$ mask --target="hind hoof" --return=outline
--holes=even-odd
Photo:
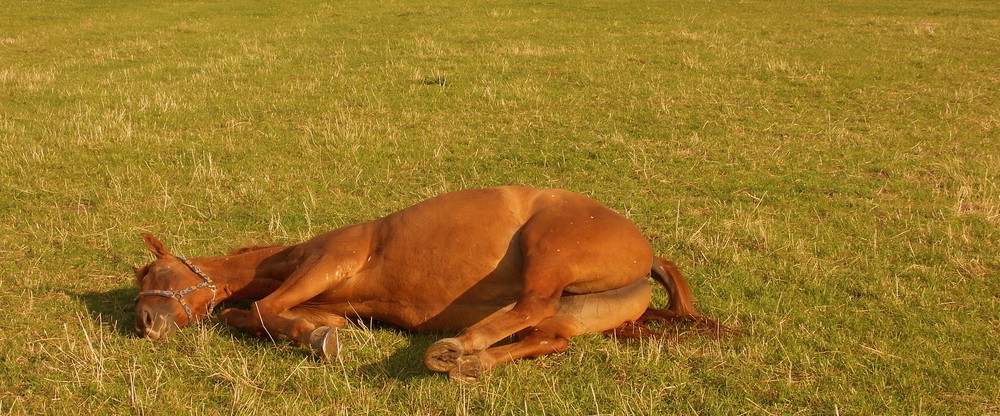
[[[446,338],[438,341],[433,344],[426,350],[423,361],[426,367],[430,370],[436,372],[448,372],[456,366],[458,359],[464,355],[464,349],[459,341],[454,338]]]
[[[454,382],[463,383],[476,383],[486,371],[486,367],[477,355],[468,355],[457,358],[455,366],[449,372],[449,379]]]

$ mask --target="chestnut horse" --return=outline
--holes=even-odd
[[[157,259],[135,272],[140,292],[135,307],[135,326],[140,336],[161,340],[178,328],[207,317],[218,301],[259,298],[248,310],[226,309],[218,317],[227,324],[259,336],[266,334],[313,347],[322,357],[336,356],[342,347],[335,331],[351,318],[377,319],[413,331],[463,331],[457,337],[440,339],[426,350],[423,363],[432,371],[447,372],[453,380],[473,381],[490,368],[510,360],[566,351],[569,337],[613,330],[648,315],[679,318],[701,318],[693,306],[690,288],[672,263],[654,256],[648,241],[628,219],[588,197],[562,190],[505,187],[449,192],[372,221],[336,229],[297,245],[239,249],[227,256],[186,259],[174,256],[157,237],[143,233],[144,243]],[[646,278],[650,275],[669,290],[669,307],[665,310],[650,308],[651,288]],[[518,341],[504,345],[493,345],[516,333]]]

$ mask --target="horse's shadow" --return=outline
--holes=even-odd
[[[397,331],[405,336],[407,340],[406,344],[392,352],[389,356],[377,361],[358,365],[357,370],[364,376],[372,379],[405,381],[417,378],[429,377],[434,375],[426,369],[422,363],[424,351],[443,334],[413,334],[387,324],[374,323],[368,330],[379,331]],[[93,321],[106,324],[122,337],[136,337],[133,321],[134,301],[137,292],[136,288],[120,288],[107,291],[64,292],[69,296],[82,303]],[[235,337],[242,339],[246,342],[267,342],[221,324],[219,330],[228,332]],[[238,307],[247,308],[249,302],[236,302],[220,305],[222,310],[227,307]],[[307,349],[303,348],[302,354],[311,354]],[[344,348],[352,348],[349,343]]]
[[[361,324],[351,323],[356,326],[355,331],[370,332],[388,331],[402,336],[404,340],[401,346],[395,345],[389,355],[374,361],[362,363],[353,367],[366,378],[377,380],[389,380],[404,381],[433,376],[433,373],[426,369],[423,363],[423,356],[426,349],[434,342],[443,336],[442,334],[416,334],[389,324],[368,321]],[[351,343],[359,341],[356,336],[344,343],[345,356],[350,357],[352,347],[359,348]]]
[[[93,320],[109,324],[119,335],[128,336],[134,335],[133,317],[134,309],[134,300],[137,293],[136,288],[121,288],[103,292],[96,291],[78,292],[65,291],[65,293],[85,305],[88,312]]]

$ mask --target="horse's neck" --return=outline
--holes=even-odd
[[[289,247],[283,246],[272,246],[243,252],[238,254],[218,257],[206,257],[191,259],[194,263],[200,266],[207,275],[213,279],[219,290],[217,300],[260,299],[274,291],[287,276],[288,265],[286,260],[288,256]]]

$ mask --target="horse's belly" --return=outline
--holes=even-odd
[[[330,306],[334,313],[352,318],[369,319],[389,323],[398,327],[417,332],[457,330],[465,329],[502,310],[508,310],[513,306],[513,301],[508,302],[468,304],[455,302],[450,304],[434,303],[409,303],[392,300],[372,300],[360,302],[341,303]]]

